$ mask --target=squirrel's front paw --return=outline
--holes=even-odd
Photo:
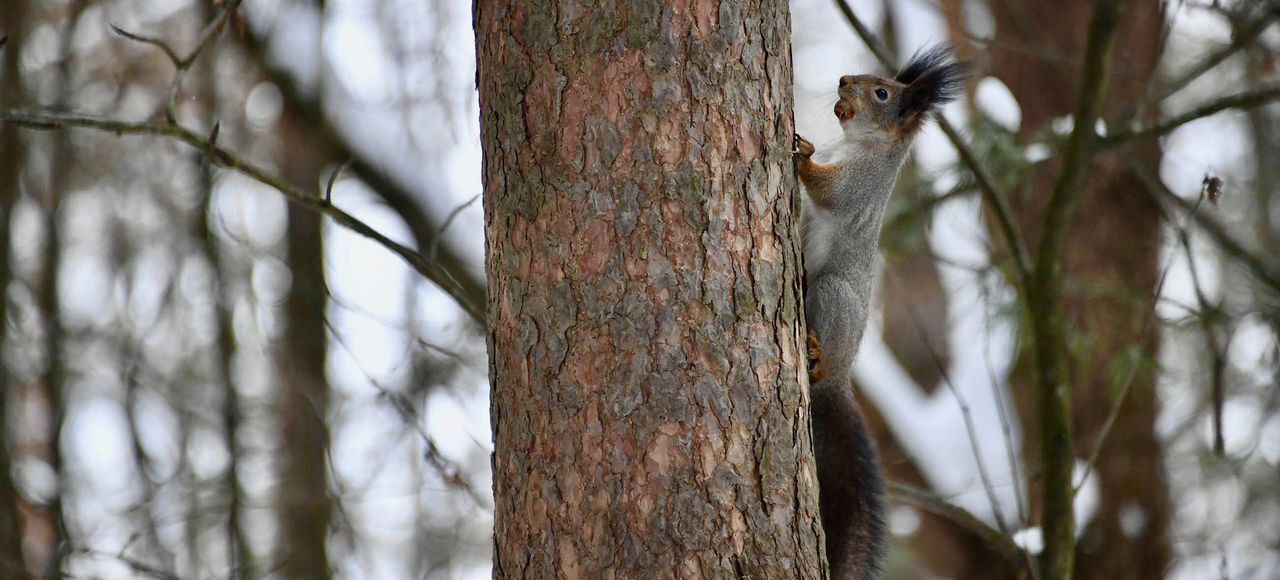
[[[822,379],[824,375],[821,365],[821,353],[818,336],[815,331],[809,330],[807,342],[808,366],[809,380],[811,385]]]
[[[815,152],[815,147],[811,142],[800,136],[798,133],[793,135],[793,147],[791,152],[795,155],[806,158],[811,157]]]

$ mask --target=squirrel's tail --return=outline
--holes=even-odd
[[[848,385],[836,385],[827,380],[812,389],[812,422],[819,486],[820,515],[826,536],[827,555],[833,580],[873,580],[881,577],[883,556],[886,545],[883,483],[874,445]]]

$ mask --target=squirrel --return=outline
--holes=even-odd
[[[883,487],[876,451],[852,393],[851,368],[869,318],[878,272],[878,247],[887,201],[913,141],[933,110],[957,97],[967,75],[968,65],[953,61],[951,47],[943,44],[916,53],[892,80],[866,75],[840,77],[834,113],[842,127],[844,160],[829,165],[813,161],[814,145],[797,134],[793,136],[793,165],[807,195],[800,215],[805,267],[805,317],[810,330],[808,338],[812,428],[819,484],[820,517],[826,536],[826,547],[832,580],[868,580],[881,577],[886,540]]]

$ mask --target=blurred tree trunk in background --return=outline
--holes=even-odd
[[[1119,387],[1132,364],[1139,364],[1124,406],[1124,418],[1115,424],[1093,469],[1100,495],[1096,513],[1081,532],[1077,545],[1076,574],[1078,578],[1143,579],[1163,577],[1171,557],[1169,538],[1170,510],[1161,443],[1154,429],[1158,406],[1155,388],[1158,333],[1146,327],[1159,274],[1161,213],[1127,163],[1124,150],[1096,155],[1069,237],[1064,276],[1068,317],[1075,322],[1071,335],[1075,447],[1078,460],[1085,461],[1096,444]],[[1002,0],[993,3],[997,34],[990,48],[992,73],[1009,87],[1022,108],[1021,136],[1028,137],[1046,129],[1054,118],[1070,116],[1076,107],[1080,86],[1080,67],[1093,3],[1046,0]],[[1105,118],[1130,114],[1144,94],[1154,72],[1162,21],[1158,2],[1130,2],[1122,14]],[[1014,196],[1011,203],[1029,240],[1039,239],[1044,210],[1059,164],[1051,162],[1034,176],[1028,195]],[[1037,432],[1027,389],[1016,390],[1024,434]],[[1132,151],[1149,167],[1158,167],[1160,153],[1155,143],[1144,143]],[[1039,445],[1024,445],[1033,486],[1037,483]],[[1031,362],[1024,351],[1014,384],[1028,385]]]
[[[1280,238],[1277,231],[1277,217],[1280,207],[1276,200],[1280,199],[1280,166],[1273,161],[1280,158],[1280,119],[1265,108],[1255,108],[1247,112],[1256,162],[1252,193],[1257,210],[1253,212],[1255,236],[1264,255],[1280,256]],[[1278,55],[1262,46],[1255,45],[1250,47],[1247,56],[1246,78],[1251,86],[1262,85],[1266,79],[1276,68]],[[1240,35],[1242,23],[1237,21],[1235,33]]]
[[[227,579],[234,580],[261,576],[244,533],[245,494],[240,484],[247,453],[242,445],[240,431],[244,416],[234,371],[237,342],[234,330],[232,289],[238,274],[230,268],[212,224],[216,218],[214,203],[216,168],[204,159],[202,154],[196,154],[193,161],[199,168],[197,185],[201,201],[198,210],[193,215],[192,234],[213,275],[209,289],[214,313],[216,355],[213,375],[222,392],[221,414],[225,445],[230,452],[224,483],[225,518],[228,565]],[[230,121],[227,109],[237,104],[225,98],[227,88],[217,85],[215,65],[227,50],[218,44],[207,49],[205,60],[200,63],[202,69],[196,78],[200,86],[199,93],[207,99],[208,114],[211,119],[223,119],[224,126]],[[205,6],[196,9],[204,22],[209,16]],[[237,123],[236,130],[244,130],[244,123]]]
[[[241,465],[244,460],[244,452],[240,443],[239,431],[242,420],[241,406],[234,379],[234,359],[236,344],[233,328],[231,295],[228,291],[231,272],[224,270],[216,236],[210,229],[212,190],[212,168],[204,168],[201,177],[204,197],[195,230],[202,251],[215,275],[212,280],[214,287],[210,289],[214,302],[216,321],[218,375],[225,393],[222,403],[222,416],[225,433],[225,444],[231,452],[225,481],[227,538],[230,567],[229,579],[255,577],[251,553],[244,536],[242,518],[245,504],[240,482]]]
[[[46,564],[41,568],[43,575],[60,578],[65,551],[70,548],[63,508],[63,498],[71,482],[65,472],[62,458],[61,437],[66,408],[66,363],[64,349],[64,338],[58,289],[62,247],[58,221],[59,208],[65,185],[66,166],[73,163],[67,136],[52,135],[47,140],[50,165],[53,169],[43,189],[43,199],[36,200],[42,205],[45,237],[36,290],[37,305],[43,325],[43,368],[35,382],[37,407],[43,415],[37,423],[46,427],[40,442],[41,460],[47,462],[55,477],[56,485],[43,508],[43,517],[52,531],[50,544],[41,548]]]
[[[28,577],[22,551],[22,525],[19,495],[14,480],[12,453],[15,447],[9,437],[18,435],[13,430],[9,407],[10,402],[18,402],[16,383],[7,364],[0,371],[0,576],[17,580]],[[20,179],[24,160],[22,139],[16,127],[0,126],[0,354],[5,352],[4,347],[9,336],[8,288],[12,279],[11,258],[11,213],[21,191]],[[9,42],[0,52],[0,85],[4,85],[4,92],[0,94],[0,107],[16,106],[24,99],[19,62],[19,52],[25,36],[23,32],[24,2],[5,2],[0,8],[0,36],[10,35]]]
[[[43,368],[36,380],[37,398],[43,411],[46,430],[42,453],[54,473],[56,485],[43,511],[53,534],[45,551],[43,573],[50,577],[60,577],[69,551],[76,547],[68,528],[64,502],[72,483],[63,460],[62,437],[67,408],[68,364],[66,357],[66,335],[62,315],[62,298],[60,294],[60,280],[63,261],[63,232],[60,226],[63,202],[73,184],[74,168],[78,162],[71,135],[57,131],[41,141],[47,145],[49,168],[46,173],[36,172],[45,180],[30,192],[43,211],[44,244],[34,289],[43,327]],[[73,101],[72,64],[75,58],[72,42],[74,32],[88,6],[87,0],[75,0],[69,4],[58,40],[58,59],[53,78],[55,109],[67,109]]]
[[[694,577],[821,578],[821,547],[806,392],[795,211],[789,153],[792,108],[788,2],[778,0],[742,4],[568,0],[515,3],[493,0],[477,4],[476,24],[484,165],[494,457],[496,577],[622,578],[664,574]]]
[[[287,260],[292,280],[284,308],[285,328],[281,341],[281,388],[280,419],[282,423],[284,448],[277,502],[281,511],[280,556],[283,576],[292,579],[323,580],[331,576],[327,550],[332,502],[329,494],[327,461],[329,444],[327,420],[330,396],[326,372],[327,360],[327,289],[324,273],[322,222],[318,213],[291,202],[288,207]],[[282,168],[285,179],[317,194],[330,153],[318,143],[301,137],[301,121],[293,111],[286,110],[277,127],[281,144],[287,147]]]

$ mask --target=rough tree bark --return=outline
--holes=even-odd
[[[1123,364],[1122,355],[1135,347],[1152,359],[1158,347],[1157,333],[1143,331],[1159,274],[1160,212],[1126,163],[1123,151],[1095,155],[1089,167],[1090,175],[1068,236],[1064,276],[1067,320],[1072,320],[1074,439],[1078,459],[1084,459],[1095,445],[1113,400],[1118,365]],[[1154,428],[1157,411],[1154,364],[1140,367],[1124,404],[1123,419],[1117,422],[1098,458],[1096,468],[1101,500],[1096,514],[1082,531],[1077,545],[1076,578],[1161,578],[1170,561],[1168,488],[1164,481],[1163,452]],[[998,34],[991,46],[992,73],[1010,87],[1022,110],[1021,134],[1028,137],[1044,129],[1053,119],[1071,114],[1079,93],[1081,61],[1093,3],[1067,3],[1051,0],[1002,0],[992,4]],[[1140,100],[1153,74],[1161,21],[1158,3],[1131,2],[1122,10],[1105,118],[1118,118]],[[1029,240],[1040,238],[1046,201],[1058,168],[1055,164],[1034,176],[1033,196],[1016,197],[1011,201]],[[1024,389],[1016,391],[1025,433],[1034,433],[1036,422]],[[1158,167],[1159,149],[1149,142],[1133,151],[1150,167]],[[1038,471],[1037,445],[1024,445],[1033,477]],[[1125,533],[1121,520],[1135,517],[1143,524],[1135,532]],[[1027,372],[1029,362],[1024,360],[1017,373]]]
[[[476,22],[484,170],[495,487],[495,577],[699,577],[816,578],[822,575],[821,543],[809,427],[793,182],[788,151],[792,111],[788,4],[780,0],[742,2],[545,0],[533,2],[479,1]]]

